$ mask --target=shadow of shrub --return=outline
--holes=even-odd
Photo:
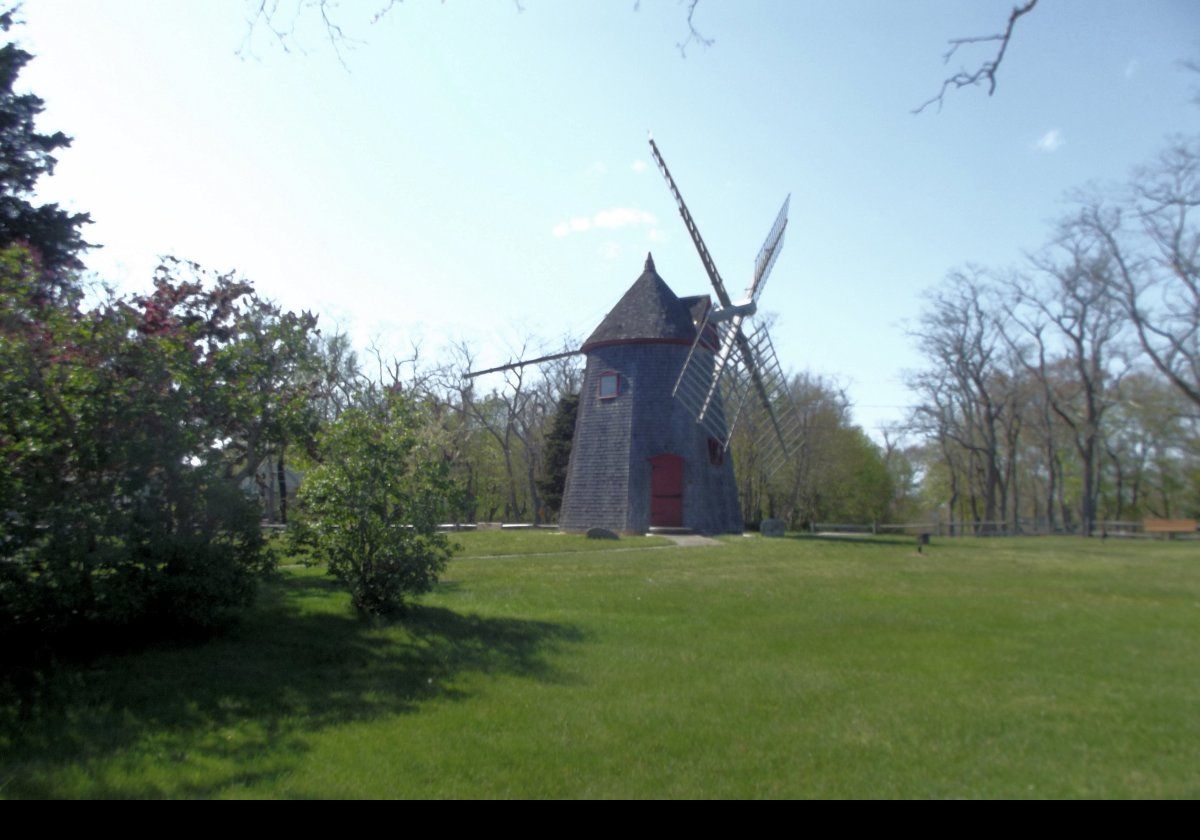
[[[245,623],[203,645],[169,645],[134,654],[96,659],[88,664],[59,664],[42,669],[25,687],[0,679],[0,795],[9,797],[102,796],[213,796],[225,788],[285,774],[305,750],[308,734],[346,723],[417,711],[421,702],[438,696],[461,700],[465,693],[448,685],[463,673],[511,674],[552,683],[560,679],[548,655],[584,637],[576,627],[556,623],[461,614],[442,607],[414,606],[401,623],[367,622],[356,617],[334,581],[319,576],[289,576],[264,586],[259,604]],[[82,795],[63,787],[59,777],[119,755],[137,757],[159,778],[119,783],[91,779]],[[168,768],[206,766],[203,782],[184,782]]]

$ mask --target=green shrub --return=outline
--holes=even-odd
[[[240,479],[266,442],[282,440],[281,420],[302,395],[286,392],[288,345],[301,345],[312,321],[285,316],[254,298],[247,285],[222,277],[211,287],[175,280],[166,269],[159,274],[152,296],[110,300],[85,311],[75,297],[58,295],[27,250],[11,248],[0,251],[0,659],[16,659],[83,639],[92,648],[111,635],[134,634],[141,638],[214,629],[252,599],[255,575],[271,562],[259,529],[260,505],[243,491]],[[270,391],[263,389],[265,367],[274,370]]]
[[[421,409],[396,393],[378,408],[349,410],[327,428],[319,443],[319,465],[307,473],[299,492],[298,540],[308,546],[314,559],[327,564],[330,572],[348,588],[355,608],[365,615],[385,615],[403,611],[407,596],[426,592],[432,587],[454,548],[435,528],[455,503],[457,495],[433,432]]]

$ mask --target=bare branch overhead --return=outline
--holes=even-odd
[[[689,31],[687,37],[676,45],[680,52],[681,56],[686,58],[686,48],[693,42],[697,43],[704,47],[709,47],[715,42],[711,39],[707,38],[700,33],[695,26],[693,20],[696,8],[700,0],[689,0],[686,20]]]
[[[947,64],[960,48],[965,45],[992,42],[997,42],[999,46],[995,56],[990,61],[984,61],[974,72],[963,69],[943,80],[940,91],[911,112],[918,115],[928,107],[936,103],[940,112],[945,95],[950,90],[979,85],[987,81],[989,97],[994,93],[996,86],[996,73],[1004,57],[1017,20],[1034,9],[1039,0],[1029,0],[1025,4],[1013,7],[1004,31],[997,34],[949,39],[949,50],[943,55],[943,62]]]

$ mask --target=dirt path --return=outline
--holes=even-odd
[[[722,545],[719,541],[706,536],[696,535],[661,535],[673,541],[677,546],[684,547],[694,547],[713,546]]]

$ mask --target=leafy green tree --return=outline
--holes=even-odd
[[[1126,520],[1147,517],[1192,516],[1200,507],[1200,497],[1188,477],[1200,467],[1200,420],[1192,410],[1188,397],[1157,371],[1139,370],[1123,379],[1118,385],[1118,398],[1104,431],[1104,454],[1101,513],[1104,519]]]
[[[56,160],[53,153],[70,145],[70,139],[62,133],[44,134],[36,131],[35,120],[44,108],[43,100],[32,94],[16,94],[13,89],[19,74],[33,56],[11,42],[0,48],[0,247],[23,243],[33,253],[43,270],[42,277],[60,288],[69,285],[71,273],[83,267],[77,255],[89,245],[82,239],[81,226],[90,222],[88,214],[71,214],[54,204],[35,205],[29,200],[41,175],[52,175]],[[0,12],[0,30],[7,32],[14,24],[14,11]]]
[[[195,336],[189,351],[195,366],[191,374],[204,397],[192,406],[201,425],[220,435],[207,442],[219,453],[226,475],[237,484],[279,480],[280,517],[286,522],[285,451],[310,453],[320,419],[320,347],[317,337],[315,314],[283,312],[278,306],[255,295],[252,285],[234,273],[214,274],[191,262],[168,257],[156,270],[153,293],[135,298],[135,304],[144,311],[148,330],[184,328]]]
[[[214,396],[231,386],[214,374],[214,362],[235,334],[236,298],[246,291],[160,282],[153,296],[111,300],[90,310],[45,296],[45,280],[34,257],[19,247],[0,252],[0,512],[0,632],[8,652],[71,638],[97,639],[115,633],[211,628],[226,621],[253,596],[253,574],[264,564],[258,506],[230,479],[221,446],[235,426],[214,404]]]
[[[867,522],[887,519],[895,488],[884,455],[861,430],[850,423],[849,407],[842,392],[831,381],[809,374],[794,377],[789,385],[802,427],[800,443],[785,465],[770,475],[764,469],[757,441],[765,428],[766,416],[754,405],[746,406],[735,435],[733,446],[744,520],[752,524],[767,516],[784,518],[793,529],[814,522]]]
[[[170,260],[158,269],[149,295],[109,299],[85,310],[74,274],[85,246],[79,230],[89,217],[29,202],[39,178],[54,171],[54,152],[70,144],[65,134],[39,134],[34,124],[44,105],[36,95],[13,93],[14,82],[31,56],[11,43],[0,48],[0,658],[76,638],[91,643],[114,632],[155,635],[164,630],[211,628],[227,620],[253,596],[254,574],[268,563],[259,527],[261,508],[243,491],[244,480],[272,452],[281,462],[284,446],[311,441],[315,430],[307,371],[316,317],[283,312],[254,295],[249,284],[232,275],[210,277],[193,264]],[[13,26],[12,10],[0,13],[0,30]]]
[[[426,592],[433,586],[454,548],[436,526],[458,505],[457,494],[435,430],[418,406],[397,391],[383,404],[373,409],[351,408],[322,432],[318,448],[319,465],[308,473],[298,495],[300,515],[294,534],[297,543],[308,548],[316,561],[327,563],[330,572],[349,589],[354,607],[363,615],[385,615],[404,611],[406,597]]]
[[[844,427],[839,429],[834,437],[836,456],[826,477],[827,495],[825,501],[829,511],[845,521],[856,522],[886,521],[894,489],[894,484],[880,448],[858,427]]]

